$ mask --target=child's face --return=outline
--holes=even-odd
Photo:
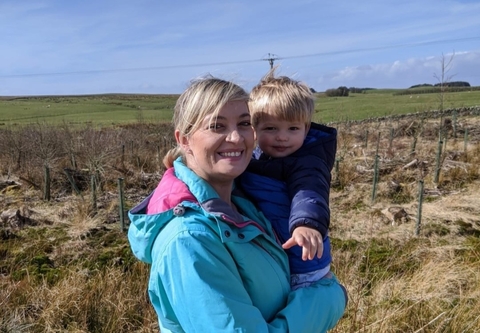
[[[301,147],[305,138],[307,133],[307,129],[304,122],[296,122],[281,120],[275,117],[268,115],[264,115],[256,128],[255,127],[258,144],[261,150],[270,157],[278,158],[287,156],[293,153]]]

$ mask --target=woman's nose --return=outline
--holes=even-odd
[[[237,142],[240,141],[241,137],[240,133],[235,129],[230,132],[227,137],[227,141],[233,142]]]

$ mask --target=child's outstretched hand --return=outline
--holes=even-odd
[[[284,249],[288,249],[295,245],[298,245],[302,247],[302,260],[306,261],[308,259],[313,260],[316,254],[318,258],[321,258],[323,251],[323,241],[321,233],[318,230],[302,226],[298,226],[300,227],[295,228],[292,234],[292,237],[285,242],[282,246]]]

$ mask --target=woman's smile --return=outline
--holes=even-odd
[[[242,155],[242,151],[231,151],[229,152],[220,152],[219,155],[221,155],[223,157],[231,158],[240,157]]]

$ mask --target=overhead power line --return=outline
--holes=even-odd
[[[288,57],[283,57],[278,59],[284,59],[299,58],[320,56],[329,55],[333,55],[353,53],[359,52],[372,51],[403,48],[408,48],[422,46],[447,43],[456,42],[461,42],[480,39],[480,35],[475,37],[471,37],[452,39],[440,40],[428,41],[413,43],[401,44],[388,46],[374,47],[354,49],[349,50],[331,51],[324,52],[305,55],[301,55]]]
[[[256,62],[260,60],[247,60],[245,61],[219,62],[215,63],[204,63],[192,64],[176,65],[160,66],[148,67],[128,68],[97,70],[87,70],[79,71],[61,72],[39,73],[20,74],[0,75],[0,78],[23,77],[50,76],[83,74],[106,73],[127,72],[144,71],[159,70],[164,69],[185,68],[192,67],[213,66],[234,64]]]
[[[149,67],[124,68],[110,69],[87,70],[63,72],[33,73],[21,74],[12,74],[0,75],[0,78],[38,77],[43,76],[75,75],[84,74],[111,73],[145,71],[181,68],[230,65],[233,64],[250,63],[263,61],[267,60],[272,68],[275,60],[292,59],[298,58],[315,57],[330,55],[335,55],[371,51],[375,51],[391,49],[406,48],[448,43],[457,42],[462,42],[480,39],[480,36],[462,38],[427,41],[420,42],[385,46],[362,48],[345,50],[331,51],[309,54],[299,55],[280,57],[274,54],[268,53],[268,57],[261,59],[246,60],[223,62],[186,64],[178,65],[155,66]]]

